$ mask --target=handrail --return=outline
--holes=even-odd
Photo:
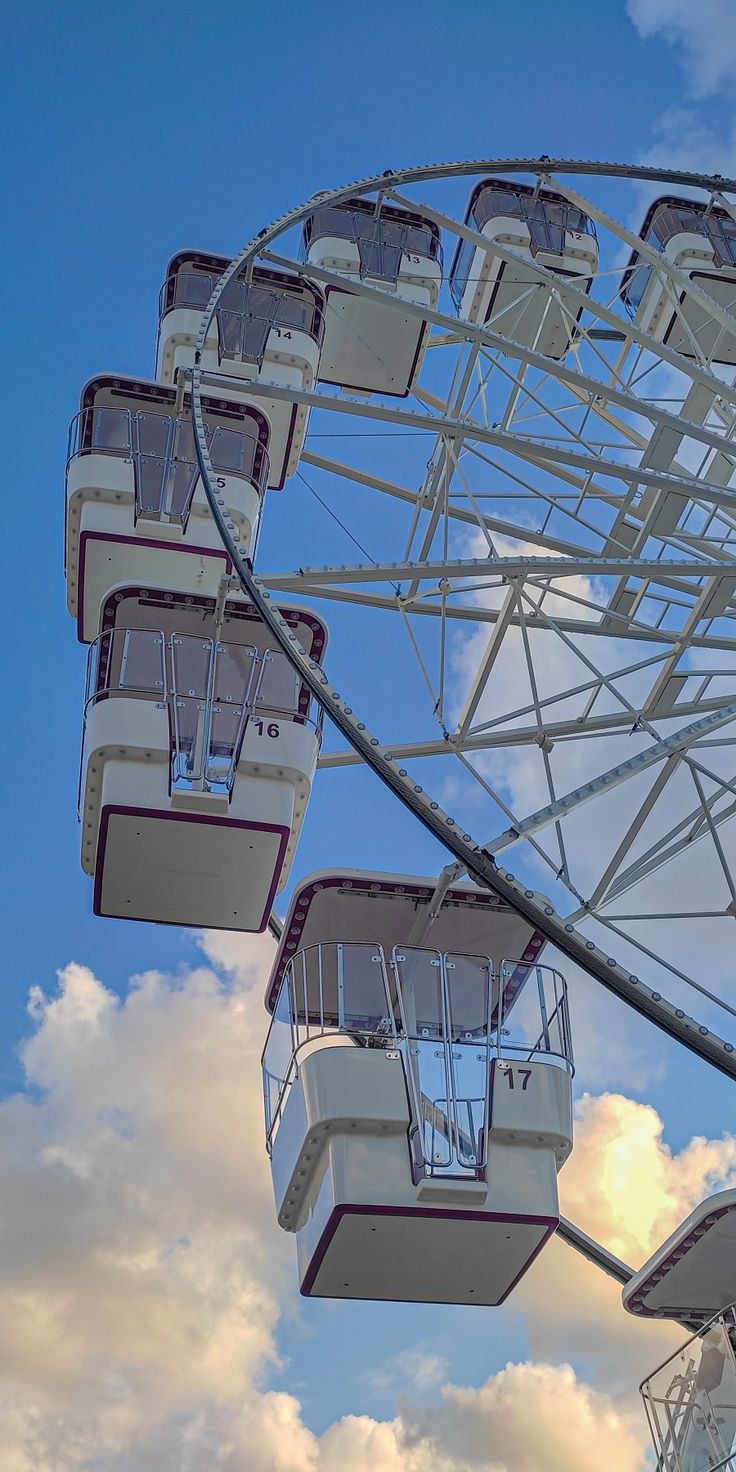
[[[586,234],[597,242],[595,222],[578,207],[550,190],[535,191],[504,180],[489,180],[477,186],[472,195],[466,213],[466,222],[479,232],[492,218],[507,218],[521,221],[527,227],[530,237],[529,249],[534,258],[540,252],[564,256],[567,233]],[[455,250],[449,276],[450,293],[458,311],[468,282],[467,267],[477,250],[471,241],[460,238]],[[487,207],[487,196],[490,192],[502,194],[505,200],[497,208]],[[551,234],[557,231],[557,241]],[[505,201],[514,201],[514,207]]]
[[[148,700],[169,713],[169,747],[173,782],[203,790],[232,788],[250,721],[260,728],[257,734],[278,735],[270,726],[281,721],[312,728],[318,747],[321,743],[323,712],[299,711],[299,691],[294,692],[294,703],[284,707],[262,699],[263,683],[269,663],[282,657],[279,651],[259,651],[255,645],[235,644],[172,631],[118,627],[103,631],[90,645],[84,706],[85,726],[91,708],[103,700],[116,697]],[[247,657],[248,669],[242,672],[243,694],[217,693],[218,660],[232,649],[241,664]],[[198,651],[198,669],[184,671],[177,668],[177,652],[185,640]],[[147,656],[151,649],[157,650],[153,669]],[[181,712],[188,711],[189,719],[186,725]],[[213,726],[220,717],[218,732]]]
[[[348,205],[320,208],[304,222],[302,245],[305,260],[314,241],[327,238],[345,239],[358,248],[360,279],[368,277],[397,285],[404,255],[416,266],[424,259],[436,262],[441,273],[443,266],[443,253],[439,231],[432,221],[420,216],[410,218],[408,213],[387,206],[381,213]],[[329,221],[318,222],[326,215],[332,216]],[[431,284],[433,277],[427,277],[426,284]]]
[[[331,940],[299,948],[289,960],[281,980],[261,1058],[264,1081],[267,1149],[271,1149],[288,1092],[297,1074],[299,1057],[307,1045],[330,1045],[330,1039],[347,1038],[357,1044],[398,1048],[403,1056],[413,1116],[419,1126],[422,1120],[437,1121],[437,1103],[425,1094],[414,1058],[415,1049],[429,1044],[441,1049],[448,1142],[462,1169],[482,1169],[483,1157],[459,1123],[459,1105],[470,1100],[460,1089],[455,1065],[464,1048],[475,1050],[477,1062],[484,1062],[479,1048],[485,1051],[485,1066],[482,1089],[485,1099],[484,1120],[489,1118],[490,1058],[506,1059],[519,1057],[563,1065],[571,1077],[574,1071],[564,978],[554,969],[532,963],[502,962],[497,973],[490,958],[406,946],[404,954],[395,948],[389,963],[380,943]],[[543,1030],[533,1044],[507,1037],[502,1026],[503,979],[517,974],[520,965],[536,973]],[[483,1025],[458,1034],[452,1006],[451,966],[463,960],[483,963],[487,991]],[[410,950],[438,966],[440,1009],[437,1030],[410,1015],[402,967]],[[386,1013],[377,1010],[378,992],[372,995],[372,1012],[356,1009],[345,957],[351,952],[371,952],[372,962],[378,965]],[[544,1002],[542,970],[554,976],[554,1007],[548,1016]],[[273,1052],[282,1045],[289,1050],[278,1072],[273,1064]],[[550,1025],[558,1015],[559,1048],[553,1045]],[[502,978],[499,999],[494,1008],[494,980]],[[272,1102],[270,1084],[276,1084],[276,1097]],[[365,987],[365,979],[356,974],[355,981]],[[481,1095],[472,1095],[475,1102],[483,1102]]]
[[[499,214],[528,221],[533,218],[544,217],[556,225],[562,225],[565,231],[581,234],[587,234],[597,240],[597,232],[594,220],[577,206],[571,203],[562,195],[548,189],[535,189],[505,180],[489,179],[475,188],[467,212],[468,221],[472,218],[479,229],[490,219]],[[488,192],[496,192],[514,200],[516,208],[507,205],[503,208],[486,210],[478,207],[481,200],[485,202]]]
[[[736,1467],[736,1322],[736,1304],[722,1309],[705,1324],[697,1328],[680,1347],[641,1382],[640,1390],[657,1455],[657,1467],[662,1469],[706,1464],[714,1470]],[[723,1385],[727,1364],[730,1369],[729,1383]],[[724,1412],[732,1413],[724,1432]],[[663,1375],[662,1388],[655,1382]],[[682,1368],[677,1372],[678,1360]]]
[[[74,415],[69,425],[66,470],[76,458],[87,455],[108,455],[134,462],[138,467],[155,462],[161,465],[161,487],[173,467],[190,468],[192,481],[189,502],[200,474],[193,442],[189,455],[187,440],[191,435],[191,421],[187,413],[180,416],[158,412],[153,406],[135,410],[121,406],[87,405]],[[206,431],[213,468],[218,473],[248,481],[262,500],[267,488],[270,468],[268,450],[256,435],[247,430],[212,422],[211,412],[206,419]],[[144,437],[146,428],[154,425],[162,441],[147,446]],[[100,438],[106,428],[111,441],[117,438],[120,443],[106,442]],[[232,452],[240,445],[240,465],[233,463],[238,457]],[[137,477],[137,489],[141,482]]]
[[[320,289],[313,284],[307,286],[297,277],[280,281],[274,279],[277,273],[255,270],[252,282],[236,280],[228,285],[227,295],[218,310],[217,325],[220,330],[220,314],[237,312],[252,320],[260,320],[263,314],[256,310],[250,311],[249,303],[257,292],[281,299],[281,305],[271,320],[274,327],[282,326],[291,330],[303,332],[310,337],[320,346],[324,338],[325,320],[323,307],[316,294]],[[159,292],[159,322],[169,311],[189,307],[196,311],[204,310],[221,273],[196,268],[187,270],[181,267],[168,275]],[[304,322],[289,321],[289,302],[299,302],[305,305]],[[187,298],[187,287],[194,285],[191,297]],[[234,306],[239,300],[243,306]]]

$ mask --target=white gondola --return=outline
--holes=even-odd
[[[68,608],[77,621],[79,639],[88,643],[100,633],[101,608],[111,590],[132,583],[195,594],[215,594],[221,577],[232,567],[209,509],[197,468],[188,396],[162,384],[106,375],[93,379],[83,390],[80,409],[70,428],[66,481],[66,565]],[[246,554],[253,543],[268,476],[269,422],[260,408],[209,395],[202,403],[209,447],[225,511],[237,530],[240,545]]]
[[[475,324],[486,324],[512,341],[559,361],[564,357],[573,342],[581,307],[563,290],[566,278],[579,290],[588,291],[598,264],[598,245],[593,222],[587,215],[556,193],[499,179],[486,179],[474,187],[466,212],[465,224],[518,257],[518,263],[461,239],[450,272],[450,288],[459,316]],[[554,295],[546,283],[529,274],[527,262],[543,267],[557,278]]]
[[[249,603],[226,602],[220,628],[215,628],[213,600],[134,586],[113,595],[104,609],[104,629],[90,651],[81,778],[82,866],[94,880],[94,909],[96,914],[184,925],[258,931],[266,926],[274,897],[286,881],[306,808],[319,750],[320,726],[308,693]],[[327,639],[323,624],[309,612],[293,608],[283,614],[313,659],[321,661]]]
[[[629,1312],[644,1317],[704,1320],[736,1300],[736,1190],[720,1192],[700,1204],[633,1277],[623,1290],[623,1304]]]
[[[345,278],[347,282],[362,282],[414,305],[436,307],[442,276],[442,255],[439,229],[423,215],[383,204],[378,214],[374,204],[357,198],[336,206],[317,208],[304,222],[303,239],[306,261]],[[378,393],[406,397],[418,375],[427,337],[427,323],[417,316],[403,313],[399,306],[384,305],[342,287],[326,286],[325,335],[319,370],[320,380],[360,394]]]
[[[697,1329],[673,1355],[641,1384],[641,1391],[658,1459],[656,1464],[666,1472],[705,1472],[709,1469],[736,1472],[736,1190],[724,1190],[701,1203],[624,1287],[624,1307],[640,1317],[676,1320]]]
[[[718,306],[736,318],[736,221],[721,209],[697,201],[667,196],[656,200],[649,209],[639,232],[642,239],[682,274],[682,284],[674,282],[633,251],[625,279],[621,298],[638,326],[660,342],[690,358],[701,354],[709,361],[736,365],[736,319],[732,331],[711,316],[703,303],[694,301],[687,290],[687,279],[699,286]]]
[[[536,963],[543,939],[498,897],[468,884],[453,886],[432,921],[433,881],[392,875],[338,871],[317,874],[302,882],[291,903],[266,996],[272,1019],[263,1059],[267,1135],[279,1223],[296,1235],[301,1292],[315,1296],[486,1304],[501,1303],[559,1224],[557,1173],[572,1149],[571,1094],[572,1061],[565,985],[559,974]]]
[[[256,380],[298,390],[311,390],[316,380],[324,331],[324,298],[319,286],[297,275],[255,267],[250,283],[236,279],[229,283],[220,300],[202,355],[201,365],[206,374],[227,375],[236,396],[247,398],[247,382]],[[160,296],[156,375],[170,384],[193,367],[195,344],[203,312],[219,277],[229,264],[229,259],[189,250],[179,252],[170,262]],[[260,394],[249,399],[267,416],[271,427],[269,487],[279,489],[296,470],[308,423],[308,408],[280,398]]]

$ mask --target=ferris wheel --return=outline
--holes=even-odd
[[[485,1183],[490,1155],[509,1195],[494,1217],[517,1224],[497,1239],[500,1279],[478,1288],[446,1284],[445,1301],[500,1301],[558,1223],[556,1174],[571,1148],[569,1085],[573,1065],[564,983],[555,968],[572,962],[687,1048],[736,1078],[726,962],[736,912],[736,181],[668,171],[565,160],[482,160],[384,173],[321,193],[262,230],[234,260],[184,249],[169,264],[160,300],[155,379],[94,378],[84,391],[69,443],[67,563],[70,608],[91,648],[82,779],[83,863],[100,913],[186,924],[262,929],[272,915],[275,895],[286,884],[309,803],[358,763],[367,766],[441,843],[449,860],[440,875],[360,874],[338,868],[297,884],[281,936],[270,999],[267,1121],[281,1225],[299,1236],[303,1291],[390,1298],[427,1296],[427,1261],[448,1260],[448,1236],[415,1252],[416,1219],[489,1225]],[[627,1282],[632,1312],[668,1314],[690,1324],[723,1307],[723,1277],[704,1288],[697,1250],[735,1203],[708,1212],[637,1278],[566,1223],[570,1241]],[[408,1216],[400,1189],[361,1221],[349,1202],[354,1166],[326,1165],[313,1132],[365,1127],[396,1172],[408,1129],[413,1225],[394,1229],[400,1265],[385,1293],[374,1294],[376,1273],[386,1273],[385,1239],[371,1243],[378,1216]],[[491,1122],[485,1081],[490,1048],[531,1008],[524,1041],[508,1045],[506,1108]],[[300,1048],[303,1070],[327,1068],[326,1027],[362,1040],[348,1081],[349,1049],[331,1049],[330,1072],[303,1089],[295,1109]],[[480,1277],[488,1239],[470,1234],[457,1262],[475,1261]],[[524,1125],[521,1095],[538,1087],[538,1112]],[[676,1262],[674,1299],[657,1286]],[[342,675],[332,682],[327,627]],[[556,949],[545,975],[538,954],[545,943]],[[341,1234],[324,1223],[342,1201]],[[683,1287],[681,1258],[699,1261]],[[361,1288],[350,1265],[368,1263]]]
[[[409,680],[407,701],[389,707],[377,688],[370,710],[302,662],[302,671],[353,748],[321,754],[322,772],[366,760],[454,852],[463,869],[503,887],[511,854],[553,898],[563,924],[541,909],[534,921],[561,949],[730,1073],[733,1054],[646,990],[645,978],[710,989],[682,966],[684,917],[701,950],[712,932],[727,938],[736,900],[727,823],[736,791],[728,756],[736,707],[731,657],[733,498],[734,217],[724,181],[677,173],[535,160],[493,161],[387,174],[316,198],[264,231],[221,278],[201,331],[194,400],[204,391],[208,338],[238,320],[221,305],[247,272],[285,270],[325,291],[322,379],[301,389],[262,385],[252,402],[286,403],[312,425],[300,458],[300,482],[319,480],[343,520],[360,495],[371,507],[372,552],[336,567],[310,563],[309,518],[300,523],[300,567],[248,575],[250,594],[276,631],[275,593],[307,598],[369,642],[376,625]],[[637,232],[610,212],[632,177],[658,192]],[[460,218],[425,198],[480,174]],[[434,799],[454,784],[469,821],[453,821]],[[202,422],[197,432],[203,469],[210,473]],[[656,924],[657,950],[644,939]],[[596,185],[582,195],[580,175]],[[531,898],[516,885],[514,903]]]

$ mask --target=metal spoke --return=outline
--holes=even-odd
[[[358,657],[345,667],[351,708],[329,687],[324,701],[350,749],[321,752],[314,803],[324,781],[348,782],[355,764],[372,765],[472,873],[504,886],[503,872],[487,865],[514,847],[526,885],[521,896],[541,929],[604,982],[611,964],[619,994],[635,1007],[639,982],[570,937],[579,920],[613,921],[633,947],[645,913],[661,931],[661,944],[640,952],[684,987],[696,985],[666,940],[667,926],[685,914],[705,928],[736,904],[729,823],[736,810],[730,748],[736,728],[736,384],[713,356],[736,337],[736,322],[722,300],[709,297],[706,267],[693,281],[678,263],[614,217],[600,181],[656,178],[670,188],[695,185],[730,215],[735,182],[556,160],[516,160],[399,171],[321,196],[335,205],[361,194],[378,205],[423,213],[443,233],[445,251],[467,247],[464,258],[482,282],[491,269],[510,284],[492,307],[476,295],[475,320],[458,319],[444,276],[437,296],[406,291],[368,274],[345,276],[327,261],[296,260],[294,232],[314,206],[299,206],[252,242],[220,285],[255,261],[308,278],[324,290],[352,293],[366,322],[374,304],[424,338],[425,350],[403,395],[356,393],[331,384],[248,381],[249,399],[287,405],[310,416],[302,463],[328,481],[337,524],[305,532],[299,568],[271,565],[243,579],[258,609],[269,609],[275,638],[279,627],[273,600],[285,596],[326,609],[335,628],[338,664],[353,643]],[[591,234],[576,236],[580,274],[560,270],[552,250],[524,247],[519,237],[457,218],[441,201],[442,179],[524,175],[589,217]],[[487,843],[466,840],[433,797],[426,800],[417,775],[442,756],[437,772],[472,825],[506,823]],[[691,896],[686,909],[662,897],[662,869],[680,873],[696,851],[724,897]],[[624,248],[650,269],[673,337],[628,294]],[[576,904],[576,919],[555,924],[532,890],[541,870],[556,905]],[[699,1046],[674,1009],[650,995],[646,1013]],[[341,531],[371,554],[340,566]],[[360,660],[362,644],[377,640],[387,662]],[[200,395],[219,381],[199,370],[195,384]],[[287,502],[272,497],[274,528]],[[381,737],[361,739],[372,723]]]

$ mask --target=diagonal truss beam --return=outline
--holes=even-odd
[[[716,581],[734,579],[734,564],[691,557],[675,559],[604,557],[579,551],[569,557],[544,557],[531,555],[479,558],[441,558],[432,560],[324,566],[316,567],[306,565],[297,572],[271,572],[265,581],[282,589],[303,586],[306,579],[311,585],[374,582],[400,582],[407,579],[476,578],[481,572],[501,584],[507,577],[546,576],[553,580],[575,576],[616,577],[623,575],[661,581],[676,577],[685,579],[694,577]]]
[[[605,790],[611,790],[660,761],[686,750],[702,736],[736,719],[736,700],[665,738],[660,739],[637,754],[570,792],[485,844],[484,849],[495,856],[525,838],[538,832],[598,796]]]
[[[327,672],[309,657],[239,548],[240,534],[219,505],[202,408],[204,377],[200,364],[202,352],[223,292],[234,277],[248,268],[270,243],[313,212],[314,202],[310,200],[283,215],[251,240],[221,276],[205,309],[195,345],[195,366],[192,373],[192,413],[197,459],[208,505],[242,589],[305,685],[341,733],[400,802],[483,886],[498,894],[573,961],[579,962],[591,976],[697,1055],[731,1077],[736,1077],[736,1049],[649,987],[557,913],[552,905],[508,872],[500,870],[489,855],[399,766],[330,682]],[[404,170],[366,179],[320,196],[320,203],[342,203],[354,195],[377,190],[383,195],[398,184],[493,170],[491,161]],[[545,158],[526,165],[534,174],[552,172],[566,165]],[[455,440],[467,437],[464,424],[434,426]],[[568,169],[613,174],[614,169],[572,164]],[[554,463],[554,452],[545,444],[543,464]],[[523,165],[507,161],[500,166],[508,172]],[[624,177],[637,176],[637,169],[619,169]],[[627,468],[621,477],[630,485],[633,475]],[[682,181],[703,185],[699,175]],[[346,405],[341,411],[355,414],[355,405]],[[614,465],[606,465],[606,473],[616,474]],[[720,185],[731,191],[732,180]],[[703,495],[703,484],[698,482],[698,495]],[[283,395],[293,403],[297,395]],[[406,413],[398,422],[410,422]],[[490,433],[484,429],[476,438]]]
[[[716,813],[712,809],[724,794],[720,790],[706,800],[705,804],[689,812],[632,864],[612,882],[600,904],[609,905],[659,869],[665,866],[708,834],[709,827],[706,817],[706,808],[714,826],[718,827],[732,818],[736,812],[736,801],[733,801]]]
[[[573,284],[569,277],[565,279],[565,296],[576,309],[583,309],[629,341],[701,384],[714,390],[725,400],[736,404],[736,388],[724,383],[694,360],[683,360],[682,356],[640,329],[631,319],[627,319]],[[393,190],[389,196],[404,208],[418,209],[437,224],[486,253],[496,256],[510,264],[517,265],[521,262],[528,276],[539,283],[555,288],[559,286],[553,272],[510,248],[453,219],[430,205],[410,200]],[[449,318],[454,330],[458,331],[458,320]],[[519,346],[514,344],[514,356],[519,356]],[[638,237],[632,237],[638,242],[637,249],[644,244]],[[462,321],[463,331],[469,325]],[[549,370],[549,362],[545,359],[545,367]]]
[[[651,423],[671,430],[678,438],[691,437],[716,450],[723,448],[724,436],[700,421],[690,421],[636,396],[628,390],[589,375],[562,361],[555,364],[555,376],[574,392],[583,394],[587,400],[601,399]],[[517,360],[547,376],[550,370],[550,358],[491,329],[487,324],[475,325],[462,319],[462,338],[480,349],[485,347]],[[393,304],[402,314],[446,330],[458,327],[458,319],[429,306],[416,304],[360,280],[350,281],[350,294],[377,301],[382,305]],[[326,286],[345,290],[345,276],[309,262],[304,263],[266,251],[263,258],[268,262]],[[526,267],[530,263],[516,252],[472,231],[463,231],[475,238],[485,251]],[[712,396],[736,402],[736,391],[730,392],[728,385],[705,370],[701,370],[703,385]],[[602,303],[568,285],[566,280],[565,295],[579,295],[590,314],[599,314]],[[553,272],[541,266],[535,266],[535,272],[543,283],[555,290],[559,283]],[[645,347],[663,358],[662,344],[641,332]],[[683,368],[682,356],[672,352],[673,366],[692,377],[690,364]],[[620,327],[623,319],[612,314]]]
[[[461,745],[468,732],[483,696],[497,658],[502,648],[504,638],[518,603],[516,587],[513,583],[508,590],[497,620],[489,635],[485,651],[480,661],[458,721],[455,739]]]
[[[351,416],[400,424],[430,432],[447,440],[467,440],[490,444],[518,458],[550,471],[559,466],[574,466],[586,472],[590,478],[589,495],[608,494],[591,478],[598,475],[631,484],[649,485],[684,495],[689,499],[696,495],[703,502],[729,507],[736,512],[736,493],[711,482],[601,459],[570,446],[563,447],[546,441],[535,441],[516,434],[487,427],[477,421],[448,417],[440,419],[406,408],[399,409],[383,404],[364,404],[332,394],[296,389],[253,379],[248,381],[248,396],[268,398]],[[218,375],[203,375],[205,387],[219,381]]]

